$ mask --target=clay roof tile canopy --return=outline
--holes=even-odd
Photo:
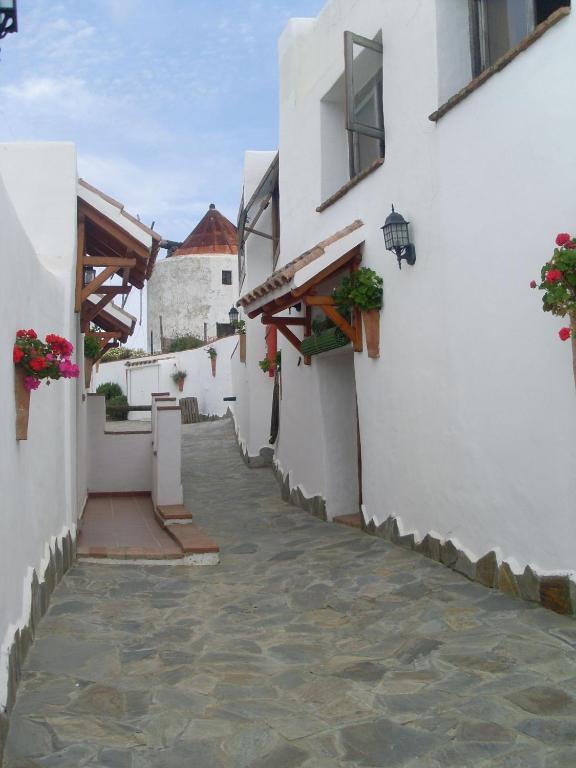
[[[237,254],[237,228],[217,210],[212,202],[207,213],[178,249],[171,256],[178,256],[213,253],[218,254]]]

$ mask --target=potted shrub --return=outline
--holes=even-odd
[[[332,293],[339,311],[357,309],[361,311],[363,320],[368,356],[372,358],[379,358],[379,350],[380,311],[383,304],[383,280],[373,269],[362,267],[343,278],[340,286]]]
[[[173,373],[171,377],[175,384],[177,384],[179,391],[182,392],[184,387],[184,383],[187,376],[187,371],[178,369]]]
[[[246,324],[245,320],[240,320],[235,323],[236,332],[239,336],[239,354],[240,362],[246,362]]]
[[[532,289],[538,288],[544,292],[542,298],[543,304],[542,309],[557,316],[570,318],[570,326],[562,327],[558,333],[562,342],[571,339],[572,344],[574,380],[576,385],[576,238],[567,233],[560,233],[556,239],[556,247],[553,256],[541,269],[541,281],[539,285],[534,279],[530,284]]]
[[[55,334],[48,334],[43,342],[39,340],[36,333],[33,329],[17,331],[13,351],[13,360],[15,367],[16,434],[16,440],[27,440],[29,413],[30,391],[38,389],[43,379],[48,386],[51,380],[57,380],[61,378],[77,378],[79,374],[79,367],[70,360],[73,349],[73,345],[64,338]]]
[[[100,350],[100,343],[97,337],[92,334],[86,334],[84,338],[84,363],[85,387],[87,390],[90,386],[94,362]]]
[[[216,369],[217,351],[213,347],[209,347],[206,351],[210,358],[212,371],[212,376],[215,377],[216,375]]]
[[[272,377],[275,372],[281,370],[281,351],[277,351],[274,365],[267,356],[259,361],[258,365],[264,373],[269,373]]]

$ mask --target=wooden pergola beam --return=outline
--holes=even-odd
[[[262,316],[262,324],[273,324],[279,327],[280,325],[287,326],[291,325],[298,326],[306,326],[306,319],[298,317],[299,318],[279,318],[272,315],[267,314]]]
[[[80,312],[81,310],[82,301],[81,297],[84,280],[84,270],[83,270],[85,255],[85,221],[84,216],[78,216],[77,233],[77,248],[76,271],[75,304],[75,312]]]
[[[137,262],[136,258],[118,257],[105,257],[97,256],[97,257],[86,255],[83,260],[84,266],[101,267],[115,266],[118,268],[131,268],[136,266]]]
[[[301,354],[301,340],[287,327],[283,325],[276,325],[278,330],[296,349]]]
[[[116,266],[108,266],[82,289],[81,296],[81,302],[84,302],[91,294],[96,293],[102,284],[116,273]]]

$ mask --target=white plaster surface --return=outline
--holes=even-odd
[[[542,313],[540,296],[528,286],[552,252],[556,233],[575,230],[576,177],[568,171],[575,157],[573,129],[576,107],[565,96],[576,71],[576,15],[562,21],[435,125],[427,116],[468,79],[463,67],[469,31],[448,0],[429,3],[331,0],[316,20],[291,22],[280,41],[280,141],[281,265],[357,218],[364,220],[364,263],[385,277],[379,360],[354,353],[363,460],[364,516],[379,523],[393,514],[403,530],[421,537],[430,531],[457,541],[475,559],[495,548],[501,557],[521,569],[528,563],[541,573],[576,571],[574,499],[576,495],[576,405],[570,348],[558,340],[557,330],[567,322]],[[384,108],[387,138],[386,163],[319,216],[315,209],[322,199],[322,153],[321,100],[343,73],[342,36],[347,28],[371,39],[382,29],[384,52]],[[339,395],[319,386],[318,364],[298,365],[298,353],[283,342],[281,425],[275,460],[308,497],[319,494],[330,500],[339,472],[350,472],[349,457],[329,473],[330,456],[325,439],[329,409],[323,402]],[[392,203],[410,222],[418,263],[399,271],[394,256],[385,250],[381,229]],[[240,396],[235,416],[243,434],[251,432],[256,405],[242,413]],[[346,440],[349,427],[341,423],[341,440]]]
[[[0,144],[0,253],[2,257],[3,278],[0,284],[0,304],[2,315],[0,326],[0,425],[0,486],[2,490],[0,521],[0,539],[3,543],[0,564],[0,708],[6,704],[7,656],[16,629],[27,624],[30,607],[30,586],[34,568],[41,580],[56,540],[70,532],[74,538],[80,501],[85,495],[82,472],[76,472],[83,455],[77,453],[77,411],[82,411],[81,388],[75,380],[60,380],[31,393],[28,441],[16,442],[15,435],[14,371],[12,349],[16,331],[21,328],[34,328],[41,337],[54,331],[76,343],[78,328],[73,308],[76,244],[76,154],[72,144]]]
[[[132,433],[105,432],[105,399],[103,395],[89,395],[87,399],[88,405],[88,492],[111,492],[152,491],[152,433]]]
[[[170,396],[178,398],[197,397],[200,413],[209,416],[224,416],[231,404],[224,401],[224,397],[233,396],[231,372],[231,357],[238,342],[237,336],[230,336],[216,341],[199,349],[131,361],[120,361],[99,364],[98,370],[94,369],[91,389],[95,392],[100,383],[117,382],[128,397],[131,405],[149,404],[151,392],[168,392]],[[183,392],[180,391],[170,376],[178,369],[187,371]],[[216,365],[216,377],[212,376],[210,360],[206,350],[210,347],[214,347],[218,353]],[[146,412],[133,412],[133,418],[140,420],[146,418]],[[152,368],[157,374],[147,376],[140,371]],[[138,387],[132,386],[132,375]],[[135,362],[139,365],[129,366],[130,362]],[[138,402],[131,401],[132,394]],[[145,386],[147,381],[148,391]]]

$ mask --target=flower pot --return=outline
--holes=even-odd
[[[573,361],[573,372],[575,384],[576,386],[576,312],[572,312],[569,314],[571,322],[571,338]]]
[[[91,384],[92,372],[94,361],[92,358],[88,358],[84,357],[84,368],[85,388],[89,389]]]
[[[380,315],[380,310],[374,309],[372,310],[362,311],[366,344],[369,358],[379,358]]]
[[[180,379],[177,381],[178,389],[181,392],[183,392],[184,386],[184,379]]]
[[[26,374],[23,368],[15,366],[15,394],[16,416],[16,438],[18,441],[23,440],[27,440],[28,425],[29,417],[30,391],[25,388],[24,381]]]
[[[346,346],[350,344],[350,340],[339,328],[330,328],[320,333],[309,337],[304,338],[301,345],[301,351],[302,355],[309,356],[315,355],[338,348]]]
[[[212,376],[215,377],[216,375],[216,357],[211,357],[211,362]]]
[[[240,362],[246,362],[246,334],[239,334],[239,352]]]

